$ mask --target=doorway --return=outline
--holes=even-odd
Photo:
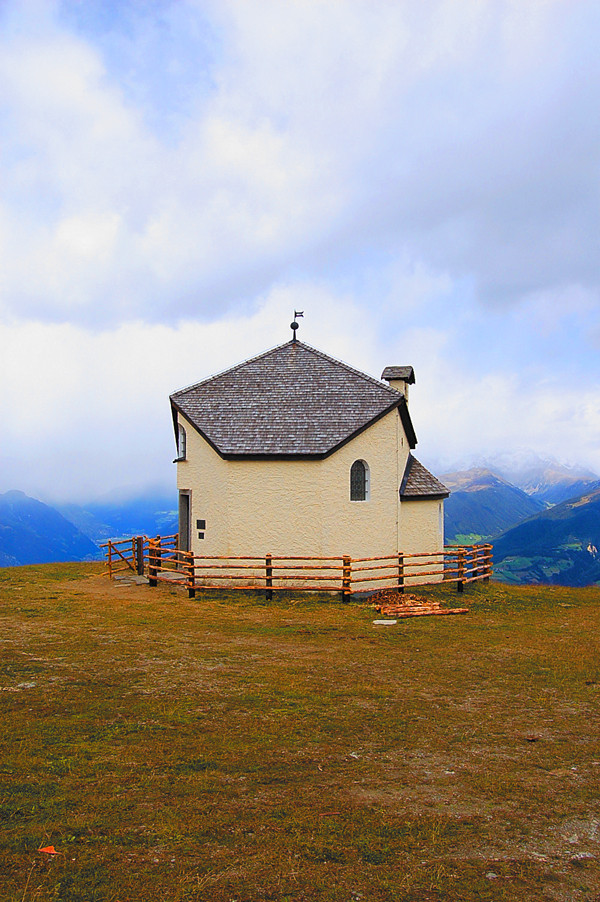
[[[190,528],[191,522],[191,493],[187,490],[180,490],[179,495],[179,510],[178,514],[179,534],[179,548],[183,551],[190,551],[191,539],[191,532]]]

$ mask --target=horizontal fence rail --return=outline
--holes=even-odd
[[[444,582],[455,582],[460,593],[466,584],[479,580],[489,580],[493,572],[492,544],[445,546],[443,551],[395,554],[390,556],[355,558],[345,555],[335,557],[265,556],[231,557],[199,555],[178,548],[178,535],[153,537],[140,536],[103,543],[110,578],[123,571],[147,577],[151,587],[161,582],[184,587],[193,598],[197,590],[262,590],[270,600],[274,591],[315,591],[340,593],[346,598],[354,594],[393,588],[401,593],[407,588]]]

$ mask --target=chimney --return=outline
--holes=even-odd
[[[390,387],[400,392],[404,395],[406,401],[408,404],[408,384],[415,384],[415,378],[414,371],[412,366],[387,366],[384,370],[380,379],[388,381]]]

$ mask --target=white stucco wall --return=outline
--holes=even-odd
[[[187,460],[177,462],[177,488],[190,492],[191,548],[194,554],[234,557],[295,556],[299,557],[348,555],[354,558],[395,556],[400,550],[406,553],[443,550],[443,502],[425,499],[400,502],[399,490],[410,449],[397,411],[392,411],[325,460],[223,460],[180,414],[179,421],[187,434]],[[365,461],[369,468],[370,491],[368,501],[350,501],[350,467],[358,459]],[[206,520],[203,540],[198,537],[197,520]]]
[[[333,555],[348,554],[353,557],[395,554],[398,546],[399,486],[410,450],[397,411],[392,411],[363,433],[324,460],[223,460],[182,416],[178,419],[187,432],[187,460],[177,463],[177,488],[191,492],[192,550],[197,554],[240,555]],[[350,501],[350,467],[357,458],[367,462],[370,474],[370,497],[366,502]],[[199,540],[196,519],[206,520],[205,539]]]
[[[406,554],[424,552],[443,552],[444,544],[443,519],[443,500],[438,500],[424,498],[418,499],[405,500],[401,503],[400,524],[400,548]],[[408,568],[407,575],[413,573],[413,578],[407,578],[407,584],[415,584],[419,582],[418,574],[431,570],[439,570],[439,577],[441,581],[443,568],[440,557],[422,559],[427,566]],[[426,581],[435,581],[432,577],[428,576]]]

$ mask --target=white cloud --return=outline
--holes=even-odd
[[[411,401],[422,456],[451,462],[458,457],[522,444],[599,468],[598,359],[598,147],[594,109],[598,106],[597,4],[542,0],[428,0],[424,2],[277,2],[160,0],[150,14],[138,3],[13,2],[0,11],[0,117],[4,138],[0,200],[0,319],[3,343],[2,448],[5,486],[76,497],[119,484],[171,479],[168,392],[286,340],[293,308],[308,311],[300,329],[305,340],[377,376],[387,363],[412,363],[418,371]]]
[[[594,225],[596,217],[598,152],[588,114],[596,90],[585,74],[597,64],[589,46],[581,40],[591,8],[587,4],[484,2],[376,3],[242,2],[211,4],[161,4],[161,14],[183,46],[182,23],[211,21],[221,40],[219,53],[199,60],[195,82],[189,47],[181,85],[190,99],[179,111],[177,130],[163,132],[148,116],[142,93],[131,92],[131,65],[116,61],[114,47],[133,54],[136,41],[77,34],[44,3],[41,24],[26,5],[8,4],[13,16],[1,42],[2,105],[7,126],[1,258],[4,309],[13,315],[113,324],[123,319],[175,320],[191,315],[207,316],[297,274],[313,275],[332,265],[355,269],[357,248],[385,247],[454,277],[471,273],[483,298],[496,299],[578,282],[596,288]],[[125,7],[128,27],[149,52],[160,44],[138,7]],[[138,76],[149,78],[148,67],[139,65]]]
[[[416,453],[440,472],[459,467],[468,467],[486,458],[526,449],[544,458],[552,457],[564,463],[585,465],[600,474],[600,398],[594,388],[566,387],[558,374],[551,384],[531,384],[515,375],[496,372],[475,380],[468,380],[447,358],[444,362],[445,380],[434,385],[430,375],[415,388],[411,397],[411,407],[417,427],[419,443]]]
[[[291,338],[289,326],[294,308],[306,310],[300,325],[301,339],[377,377],[387,364],[414,364],[418,381],[411,391],[410,406],[419,441],[416,454],[443,470],[459,459],[467,460],[523,446],[562,459],[573,459],[572,448],[577,448],[577,460],[600,471],[600,400],[594,390],[565,389],[562,375],[530,385],[516,373],[491,370],[474,378],[464,373],[454,339],[441,329],[417,327],[391,335],[383,346],[379,334],[388,317],[374,310],[369,320],[347,295],[337,294],[324,284],[292,283],[274,288],[256,309],[207,324],[189,321],[174,326],[131,323],[97,333],[79,326],[31,323],[0,327],[0,341],[6,352],[0,360],[2,443],[1,492],[14,487],[51,500],[83,500],[126,485],[131,491],[159,483],[174,490],[173,441],[168,394]]]

